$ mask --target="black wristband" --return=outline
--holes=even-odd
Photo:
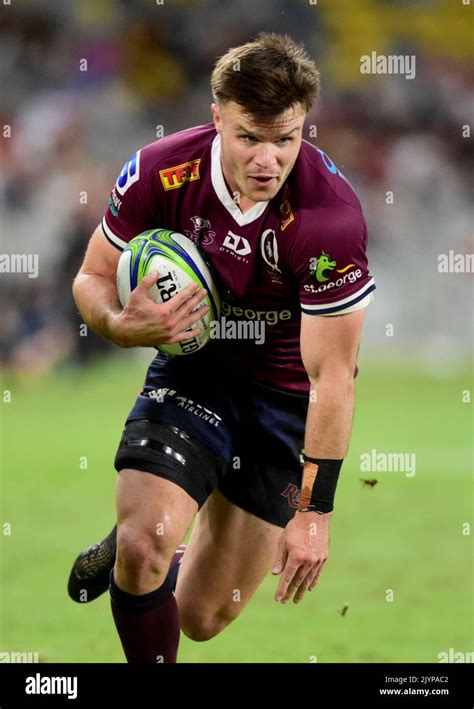
[[[302,487],[298,509],[308,511],[313,510],[320,513],[324,513],[331,512],[334,508],[334,500],[339,474],[343,463],[343,459],[327,459],[313,458],[306,455],[303,450],[301,457],[301,461],[304,467],[303,476],[303,481],[306,480],[304,489],[302,482]]]
[[[322,460],[324,460],[325,459],[314,458],[307,456],[305,452],[303,450],[300,455],[301,463],[308,462],[314,463],[319,465]]]

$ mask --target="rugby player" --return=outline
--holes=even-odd
[[[275,593],[276,602],[301,601],[306,591],[314,589],[328,556],[329,530],[339,472],[350,441],[358,351],[365,311],[375,287],[366,259],[367,232],[361,206],[351,186],[325,153],[302,139],[305,117],[319,94],[319,72],[303,48],[288,37],[263,32],[256,40],[232,49],[219,59],[212,74],[212,123],[169,135],[140,149],[125,165],[113,189],[102,224],[94,231],[72,291],[84,321],[96,332],[122,347],[150,347],[190,339],[203,312],[192,312],[206,294],[192,285],[163,304],[155,304],[146,293],[160,274],[148,274],[134,290],[126,307],[120,308],[115,281],[119,255],[133,237],[147,229],[163,227],[186,234],[205,254],[218,279],[226,319],[265,324],[265,341],[213,339],[200,352],[175,358],[159,352],[149,367],[144,386],[127,419],[115,460],[117,525],[108,538],[79,556],[86,572],[81,576],[77,562],[70,577],[70,594],[78,600],[79,589],[91,590],[90,600],[109,587],[113,617],[128,663],[176,662],[180,630],[198,642],[218,635],[241,613],[269,572],[280,576]],[[185,552],[182,542],[195,521]]]

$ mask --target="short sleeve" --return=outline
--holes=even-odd
[[[128,159],[118,177],[109,197],[108,205],[102,221],[102,228],[106,237],[116,248],[123,250],[132,238],[142,232],[155,226],[153,214],[156,210],[156,200],[153,196],[152,174],[151,163],[148,153],[151,147],[147,146],[137,152]]]
[[[297,245],[292,254],[292,267],[298,281],[300,303],[302,311],[307,314],[328,316],[344,314],[366,307],[373,298],[372,292],[376,289],[374,280],[369,271],[366,253],[367,239],[367,228],[362,212],[352,205],[342,202],[339,209],[330,211],[331,216],[324,222],[324,214],[318,215],[319,219],[302,218],[298,234]]]

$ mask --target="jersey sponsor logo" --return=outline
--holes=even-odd
[[[334,163],[324,151],[318,148],[315,149],[320,153],[320,154],[324,164],[329,171],[333,174],[337,174],[339,173],[338,169]]]
[[[331,159],[326,153],[319,148],[315,147],[320,155],[325,166],[331,174],[337,175],[345,181],[346,183],[350,185],[349,181],[347,179],[344,174],[340,171]]]
[[[252,252],[252,251],[249,241],[245,238],[235,234],[230,230],[229,230],[220,249],[221,251],[225,251],[238,258],[238,260],[249,261],[244,257]]]
[[[288,484],[285,490],[281,494],[282,496],[287,498],[288,503],[290,507],[297,509],[300,498],[300,489],[294,484]]]
[[[320,293],[325,291],[329,289],[339,287],[344,285],[348,282],[353,283],[357,281],[362,275],[361,269],[357,269],[354,271],[350,271],[343,276],[339,278],[335,281],[329,281],[331,282],[321,284],[319,287],[312,284],[305,284],[303,289],[307,292],[314,293]]]
[[[211,224],[210,220],[197,216],[190,217],[194,227],[193,231],[185,230],[185,234],[198,246],[205,245],[209,245],[213,243],[215,235],[215,232],[211,230]]]
[[[280,230],[284,231],[290,223],[294,221],[294,215],[292,211],[290,203],[287,196],[288,188],[286,188],[283,200],[281,204],[279,209],[281,217]]]
[[[325,275],[327,270],[328,271],[336,270],[337,273],[344,273],[356,265],[352,263],[340,269],[336,268],[337,264],[335,260],[332,260],[330,256],[323,251],[321,251],[321,255],[318,257],[314,257],[310,259],[310,272],[321,283],[329,281],[329,277]]]
[[[139,180],[140,150],[133,154],[125,164],[117,180],[116,187],[117,191],[123,196],[130,186]]]
[[[165,191],[167,191],[181,187],[186,183],[200,179],[199,168],[201,159],[194,159],[194,160],[172,167],[163,169],[159,171],[161,181]]]
[[[109,198],[109,206],[110,210],[115,217],[118,217],[118,213],[122,204],[122,200],[119,199],[116,192],[116,188],[114,187],[111,194]]]
[[[292,313],[289,309],[277,310],[255,310],[251,308],[245,308],[229,304],[228,302],[223,300],[221,303],[221,314],[226,317],[229,316],[234,316],[238,318],[243,318],[249,320],[263,320],[267,324],[271,326],[275,325],[282,321],[286,321],[292,319]]]

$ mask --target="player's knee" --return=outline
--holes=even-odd
[[[159,539],[155,539],[142,530],[134,528],[119,526],[117,536],[117,550],[116,565],[119,575],[126,579],[129,592],[133,592],[132,587],[138,591],[144,586],[162,583],[166,577],[170,561],[169,557],[171,553]]]
[[[238,616],[239,612],[235,609],[230,610],[224,609],[216,613],[204,615],[187,614],[180,609],[180,623],[182,632],[190,639],[196,642],[203,642],[211,639],[220,633]]]

